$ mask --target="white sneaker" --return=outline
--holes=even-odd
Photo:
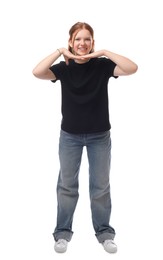
[[[68,241],[64,239],[59,239],[59,240],[55,242],[55,244],[54,248],[57,253],[62,253],[66,252],[67,248]]]
[[[102,244],[106,252],[107,251],[109,253],[116,253],[117,251],[117,246],[114,242],[113,240],[105,240]]]

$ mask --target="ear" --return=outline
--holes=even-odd
[[[95,51],[95,40],[93,40],[91,53]]]
[[[68,43],[71,48],[73,47],[72,41],[70,40],[69,39]]]
[[[95,46],[95,40],[93,40],[93,50]]]

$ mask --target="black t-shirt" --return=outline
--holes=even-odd
[[[70,60],[68,65],[63,61],[50,67],[51,71],[55,74],[57,80],[61,80],[62,96],[62,117],[61,129],[67,132],[77,134],[86,134],[106,131],[111,128],[109,117],[108,96],[108,86],[109,78],[113,76],[113,72],[116,64],[109,59],[105,58],[94,58],[83,64],[76,63],[74,60]]]

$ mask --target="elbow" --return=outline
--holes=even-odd
[[[136,73],[138,69],[138,65],[137,64],[133,64],[133,66],[131,72],[132,74]]]
[[[32,73],[35,77],[38,77],[38,74],[36,69],[34,69],[33,68]]]
[[[136,73],[138,69],[138,65],[136,64],[135,64],[135,71]]]
[[[131,66],[126,70],[125,75],[130,75],[136,73],[138,69],[138,66],[136,64],[132,64],[132,66]]]
[[[35,67],[32,71],[32,73],[35,77],[40,79],[44,78],[42,73],[41,72],[41,71],[36,68]]]

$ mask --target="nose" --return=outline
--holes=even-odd
[[[83,40],[82,38],[80,43],[81,43],[83,46],[85,42],[84,39]]]

